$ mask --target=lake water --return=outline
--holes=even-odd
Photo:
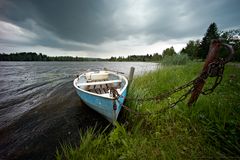
[[[0,62],[0,159],[53,159],[56,149],[61,143],[79,144],[79,130],[84,130],[89,127],[97,126],[105,126],[109,124],[103,117],[83,104],[73,88],[72,82],[76,76],[89,69],[106,68],[126,73],[127,76],[131,66],[135,67],[135,75],[140,75],[149,71],[154,70],[158,67],[158,63],[128,62]]]

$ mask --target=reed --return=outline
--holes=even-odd
[[[239,158],[240,152],[240,101],[239,97],[240,93],[240,76],[239,67],[230,64],[225,67],[224,77],[221,84],[215,90],[212,94],[205,96],[201,95],[195,105],[191,108],[187,107],[187,100],[178,104],[175,108],[159,114],[147,116],[139,116],[123,111],[126,120],[123,124],[115,123],[116,127],[109,132],[103,132],[99,133],[91,129],[82,136],[80,140],[80,146],[63,145],[56,155],[56,159],[145,159],[188,159],[211,158],[215,159],[226,158]],[[168,66],[163,68],[136,78],[133,82],[129,90],[128,97],[149,97],[154,96],[173,88],[181,85],[191,80],[197,76],[201,70],[202,63],[192,62],[186,65],[176,66]],[[127,101],[126,105],[133,109],[143,112],[148,111],[152,112],[157,111],[178,99],[185,91],[176,94],[160,102],[147,102]],[[210,78],[205,87],[210,87],[214,80]]]
[[[170,56],[166,56],[161,60],[161,64],[169,66],[167,65],[184,65],[188,63],[189,61],[190,63],[190,57],[189,59],[188,55],[184,54],[178,54]]]

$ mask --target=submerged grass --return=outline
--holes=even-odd
[[[126,122],[123,124],[116,123],[115,128],[109,133],[104,132],[100,133],[95,132],[94,129],[89,129],[81,138],[80,146],[77,147],[68,145],[63,145],[62,150],[57,151],[56,158],[59,159],[150,159],[187,159],[212,158],[216,159],[225,158],[240,158],[240,89],[240,75],[239,68],[235,65],[227,65],[225,69],[224,77],[221,84],[215,90],[212,94],[205,96],[200,96],[196,104],[190,108],[186,106],[186,101],[179,103],[175,108],[160,114],[145,116],[137,116],[133,114],[125,112]],[[163,92],[181,85],[191,80],[197,76],[201,70],[202,64],[194,62],[183,66],[168,66],[135,79],[129,90],[128,97],[137,97],[141,98],[155,96]],[[157,111],[178,99],[185,91],[177,93],[164,101],[158,102],[145,102],[127,101],[126,105],[133,109],[144,112],[149,111],[153,112]],[[210,87],[214,80],[215,79],[209,79],[205,87]]]

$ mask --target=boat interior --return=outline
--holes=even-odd
[[[90,92],[96,93],[99,94],[109,94],[110,88],[113,88],[117,90],[121,88],[120,85],[121,81],[118,85],[114,85],[113,83],[108,84],[94,85],[89,85],[86,90]]]
[[[125,80],[121,79],[123,78],[117,74],[104,71],[101,71],[97,73],[95,72],[90,72],[86,73],[82,76],[79,77],[79,80],[78,87],[85,90],[86,91],[98,94],[109,96],[110,94],[110,88],[114,88],[115,89],[119,92],[122,90],[126,83]]]

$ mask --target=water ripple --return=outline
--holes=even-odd
[[[0,159],[53,159],[56,148],[60,146],[60,142],[68,142],[72,144],[78,145],[79,141],[79,129],[83,130],[91,126],[95,126],[97,122],[100,126],[108,125],[109,123],[97,113],[82,104],[74,89],[72,82],[76,75],[78,75],[90,68],[101,68],[105,67],[113,70],[117,70],[126,73],[133,65],[136,69],[136,74],[141,74],[147,71],[152,70],[157,68],[157,64],[153,63],[131,63],[127,62],[121,63],[117,62],[111,63],[113,62],[0,62]]]

